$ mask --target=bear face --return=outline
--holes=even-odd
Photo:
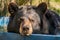
[[[12,18],[10,15],[10,21],[7,28],[8,32],[12,32],[19,33],[22,35],[31,35],[33,33],[41,33],[41,29],[40,31],[41,27],[40,29],[41,25],[41,18],[45,13],[47,9],[47,7],[46,3],[42,3],[40,4],[36,7],[28,5],[24,6],[22,6],[18,7],[15,3],[10,3],[8,7],[8,10],[12,16]],[[12,20],[11,21],[11,19],[12,19]],[[46,21],[46,23],[47,23],[47,22]],[[47,27],[46,28],[47,30]]]

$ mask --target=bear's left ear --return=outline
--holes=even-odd
[[[47,4],[44,2],[40,3],[37,7],[37,9],[44,13],[46,12],[47,8]]]
[[[11,2],[10,4],[9,2],[8,9],[8,10],[10,14],[14,14],[18,11],[18,7],[16,3]]]

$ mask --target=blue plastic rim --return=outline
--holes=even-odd
[[[0,17],[0,26],[7,26],[9,21],[9,17]]]
[[[21,36],[20,34],[12,33],[3,32],[1,33],[0,31],[0,40],[60,40],[60,35],[50,35],[38,34],[33,34],[29,36]]]

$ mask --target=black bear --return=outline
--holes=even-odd
[[[43,2],[44,3],[39,4],[37,7],[29,5],[20,6],[20,8],[16,3],[12,3],[12,1],[8,6],[8,10],[11,15],[10,14],[10,18],[7,29],[9,31],[7,32],[20,33],[22,35],[31,35],[32,33],[35,34],[41,34],[39,33],[46,34],[56,34],[56,30],[58,25],[59,27],[59,23],[57,22],[60,22],[59,20],[60,20],[58,17],[59,17],[57,14],[52,11],[48,10],[47,8],[47,4]],[[53,14],[54,14],[54,15],[53,16]],[[55,27],[55,25],[56,25],[56,26]]]

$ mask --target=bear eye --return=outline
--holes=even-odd
[[[34,22],[34,20],[32,19],[28,19],[32,22]]]
[[[20,18],[20,21],[24,21],[24,19],[22,18]]]

